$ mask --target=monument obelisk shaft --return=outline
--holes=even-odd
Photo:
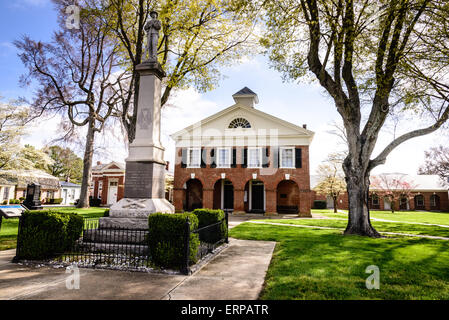
[[[140,64],[136,68],[140,78],[135,140],[129,145],[129,155],[126,161],[125,186],[124,197],[110,208],[110,217],[100,219],[100,227],[147,228],[148,224],[147,219],[150,214],[155,212],[174,213],[174,206],[165,199],[165,172],[164,149],[160,141],[161,99],[161,81],[165,77],[165,73],[157,61],[157,54],[158,33],[161,28],[161,24],[157,17],[157,12],[150,12],[152,19],[147,22],[145,29],[148,35],[148,47],[149,59]]]

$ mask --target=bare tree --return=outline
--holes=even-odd
[[[428,151],[425,151],[425,162],[419,169],[418,174],[434,174],[439,175],[441,179],[443,184],[449,184],[449,147],[441,145],[439,146],[430,148]]]
[[[65,10],[69,2],[61,0],[53,1],[60,13],[60,29],[54,33],[53,40],[49,43],[35,41],[26,36],[14,43],[20,51],[19,55],[27,70],[27,74],[22,77],[21,82],[26,87],[33,79],[37,84],[37,89],[31,105],[32,109],[39,110],[42,114],[49,113],[56,113],[62,115],[65,120],[69,120],[71,127],[65,135],[69,135],[77,127],[87,127],[83,161],[83,173],[80,200],[78,206],[85,207],[89,206],[88,192],[95,138],[95,134],[102,131],[108,119],[112,114],[119,97],[114,87],[121,81],[125,73],[117,67],[117,43],[110,38],[110,30],[104,21],[93,15],[81,14],[80,29],[65,29]]]

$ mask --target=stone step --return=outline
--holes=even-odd
[[[127,217],[103,217],[99,219],[99,229],[108,228],[115,228],[138,229],[143,229],[148,230],[148,217],[143,218]]]
[[[114,255],[115,254],[127,254],[140,255],[145,256],[149,254],[149,248],[147,245],[131,244],[106,243],[92,242],[81,242],[77,244],[79,249],[78,252],[81,257],[84,253],[97,253],[95,254],[101,253]]]
[[[83,231],[83,242],[95,243],[114,244],[144,244],[148,235],[148,231],[132,230],[126,230],[104,229],[88,229]]]

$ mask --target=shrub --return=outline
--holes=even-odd
[[[110,211],[110,209],[105,209],[104,211],[104,215],[102,216],[107,217],[111,216],[109,215]]]
[[[6,205],[8,203],[7,200],[5,200],[1,203],[4,205]]]
[[[61,204],[63,200],[62,198],[56,198],[51,200],[53,200],[53,202],[51,203],[57,204]]]
[[[313,205],[314,209],[326,209],[327,207],[327,202],[323,200],[315,200]]]
[[[222,224],[220,224],[214,227],[208,228],[199,232],[199,236],[200,240],[209,243],[215,243],[222,239],[226,237],[227,230],[225,218],[225,214],[223,210],[201,209],[195,209],[193,212],[198,218],[200,228],[216,223],[223,220]]]
[[[101,199],[99,198],[90,198],[89,201],[89,206],[92,207],[99,207],[101,204]]]
[[[72,247],[74,243],[80,236],[83,229],[83,218],[75,213],[50,211],[49,209],[35,212],[27,211],[23,213],[21,223],[21,229],[18,236],[18,258],[23,259],[43,259],[51,257],[58,253],[62,253]]]
[[[186,217],[190,222],[190,231],[194,230],[198,228],[198,219],[195,214],[190,213],[178,214],[171,214],[155,213],[150,215],[148,219],[149,229],[149,239],[148,243],[152,261],[158,266],[166,268],[181,268],[184,264],[184,241]],[[198,250],[199,243],[198,234],[194,233],[190,233],[189,246],[189,260],[192,265],[197,261],[196,257]]]
[[[27,198],[23,197],[20,197],[19,200],[21,201],[23,201]]]

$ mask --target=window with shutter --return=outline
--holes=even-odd
[[[295,167],[298,168],[302,168],[302,149],[300,148],[296,148],[295,151]]]
[[[280,150],[280,168],[295,168],[295,149],[292,147],[281,147]]]
[[[231,149],[229,148],[218,148],[217,151],[218,149],[217,167],[222,168],[229,168],[231,164]]]

